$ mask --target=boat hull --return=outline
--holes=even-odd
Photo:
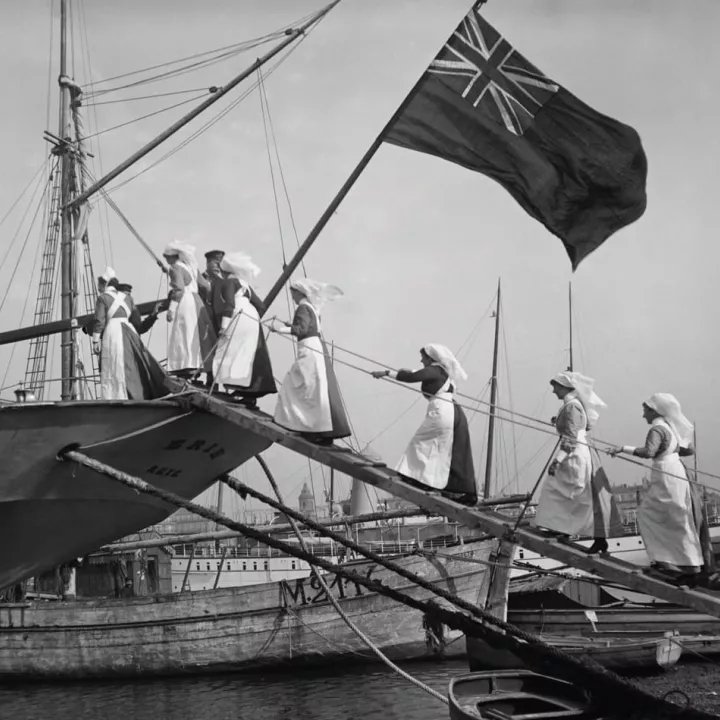
[[[583,690],[565,681],[522,669],[480,672],[456,677],[451,680],[448,691],[449,716],[451,720],[477,720],[483,718],[536,718],[553,719],[597,720],[600,715],[590,707],[590,702]]]
[[[509,609],[507,622],[527,632],[561,636],[584,636],[607,635],[645,637],[660,637],[669,631],[676,632],[682,635],[720,635],[720,620],[691,610],[661,606],[655,607],[640,607],[606,608],[598,607],[571,609]]]
[[[0,679],[101,678],[250,670],[287,665],[320,664],[375,659],[360,639],[351,631],[313,581],[309,578],[233,588],[118,600],[30,603],[0,606]],[[443,646],[438,648],[428,643],[421,613],[330,574],[328,581],[344,612],[390,657],[396,660],[431,658],[443,654],[465,654],[461,634],[446,629]],[[398,560],[404,567],[474,603],[484,603],[489,578],[485,567],[466,560],[487,560],[495,543],[489,540],[446,549],[442,558],[411,556]],[[436,596],[370,562],[354,565],[353,570],[383,581],[419,600]]]
[[[218,478],[269,447],[270,442],[207,413],[186,410],[171,402],[84,402],[12,405],[0,408],[0,453],[5,460],[0,467],[0,589],[93,551],[101,545],[158,522],[170,515],[176,508],[146,494],[138,493],[85,467],[57,460],[57,453],[69,445],[79,445],[86,455],[189,499],[204,491]]]

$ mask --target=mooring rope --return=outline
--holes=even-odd
[[[644,691],[618,675],[596,664],[590,665],[546,644],[539,638],[495,617],[440,588],[436,592],[451,603],[468,605],[472,617],[460,612],[442,607],[433,601],[418,600],[379,581],[368,578],[225,516],[89,457],[75,449],[82,446],[78,444],[60,452],[57,458],[78,463],[123,484],[127,487],[160,499],[169,504],[189,511],[299,559],[323,569],[437,619],[449,627],[474,637],[509,648],[514,654],[531,665],[545,666],[552,661],[552,672],[592,689],[595,704],[615,712],[620,711],[624,720],[661,720],[680,717],[689,720],[718,720],[718,716],[694,709],[677,707]]]
[[[311,564],[311,570],[328,599],[341,618],[350,629],[378,658],[382,662],[398,675],[420,688],[443,703],[448,704],[447,697],[438,692],[423,682],[403,670],[389,659],[371,639],[361,631],[359,627],[352,621],[342,608],[324,579],[315,566]],[[256,456],[277,497],[277,506],[285,507],[279,487],[266,462],[261,456]],[[295,520],[296,513],[287,516],[290,524],[302,550],[307,553],[308,549],[304,539]],[[229,475],[221,478],[231,489],[237,490],[230,481]]]

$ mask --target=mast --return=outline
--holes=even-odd
[[[568,294],[569,308],[569,362],[568,371],[573,371],[574,367],[573,358],[573,324],[572,301],[572,283],[569,282]]]
[[[499,344],[500,313],[501,309],[501,283],[499,278],[498,282],[497,297],[495,316],[495,330],[493,360],[491,382],[490,409],[489,413],[488,436],[485,476],[484,482],[483,497],[488,500],[490,493],[494,445],[495,422],[497,395],[498,360]]]
[[[67,207],[70,198],[72,171],[72,157],[69,151],[69,122],[70,90],[66,82],[67,76],[67,0],[61,0],[60,59],[60,68],[58,81],[60,90],[59,137],[65,142],[61,150],[61,207],[60,212],[61,234],[61,317],[64,321],[73,317],[74,297],[74,260],[71,211]],[[74,399],[74,372],[75,360],[74,329],[67,329],[62,331],[61,342],[61,399],[65,401]]]

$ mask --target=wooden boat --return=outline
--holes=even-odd
[[[600,719],[600,715],[590,707],[590,702],[583,690],[565,681],[526,670],[500,670],[488,672],[480,672],[453,678],[449,684],[448,695],[451,720],[552,720],[568,718],[579,720]]]
[[[627,606],[623,607],[604,607],[569,609],[546,609],[528,610],[514,609],[508,611],[508,621],[517,627],[529,632],[563,636],[582,636],[609,635],[642,637],[661,636],[668,631],[674,631],[684,636],[713,635],[720,635],[720,621],[713,617],[678,607],[660,607]]]
[[[101,678],[247,670],[293,664],[329,664],[368,659],[372,654],[338,614],[313,579],[307,578],[251,586],[124,599],[6,604],[0,606],[0,679]],[[465,652],[458,632],[446,631],[443,638],[425,631],[422,614],[334,576],[325,576],[346,615],[388,656],[396,660],[420,659]],[[475,603],[483,603],[488,590],[488,568],[465,560],[487,561],[496,541],[485,540],[449,548],[442,558],[428,559],[415,555],[397,561],[407,568]],[[353,569],[381,580],[416,598],[427,599],[435,596],[373,563],[357,564]]]
[[[134,492],[86,468],[57,461],[57,455],[64,447],[82,442],[84,453],[189,499],[204,491],[218,478],[269,447],[271,442],[206,413],[189,412],[172,402],[93,402],[11,404],[0,407],[0,455],[13,459],[0,467],[0,589],[97,549],[101,545],[155,523],[170,515],[176,508],[156,499]]]
[[[596,636],[563,636],[540,634],[540,638],[549,645],[577,658],[589,659],[607,668],[617,671],[628,671],[657,668],[665,669],[674,666],[681,658],[690,659],[720,654],[720,636],[714,635],[685,636],[667,631],[663,636],[648,637]],[[525,663],[508,649],[493,646],[479,638],[467,638],[467,648],[470,670],[474,672],[491,669],[513,669],[525,667]]]
[[[512,580],[508,597],[507,621],[521,630],[539,635],[547,643],[564,650],[571,655],[589,657],[604,666],[618,670],[672,666],[682,656],[691,657],[697,652],[707,657],[720,652],[720,621],[711,616],[664,603],[636,606],[612,602],[602,606],[595,603],[608,600],[605,587],[578,579],[553,576]],[[492,647],[477,638],[467,638],[467,651],[471,670],[523,667],[523,662],[507,650]]]
[[[617,635],[658,637],[669,631],[685,636],[720,635],[720,621],[711,616],[664,602],[648,604],[618,603],[610,593],[614,588],[603,586],[576,578],[551,576],[513,580],[510,584],[508,599],[508,621],[520,628],[529,632],[563,636]]]

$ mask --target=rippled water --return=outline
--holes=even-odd
[[[0,718],[51,720],[271,720],[277,718],[295,718],[302,720],[447,720],[448,707],[383,666],[350,667],[342,672],[330,673],[326,670],[304,671],[284,674],[234,675],[164,679],[144,681],[83,682],[0,686]],[[448,661],[443,663],[405,665],[404,669],[445,695],[450,676],[468,672],[465,661]]]

